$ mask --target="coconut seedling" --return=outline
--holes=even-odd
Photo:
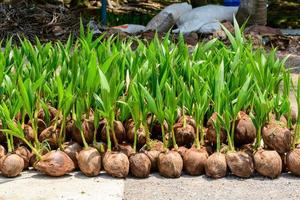
[[[182,80],[179,81],[182,91],[180,99],[181,109],[181,111],[182,115],[174,125],[173,129],[174,129],[175,138],[178,146],[190,145],[194,142],[195,138],[195,121],[191,115],[187,115],[188,110],[190,113],[192,109],[192,96],[187,85]]]
[[[261,147],[261,141],[262,139],[261,134],[262,128],[267,120],[272,107],[266,96],[268,95],[266,91],[262,92],[257,83],[255,83],[256,89],[255,87],[254,104],[254,113],[252,116],[253,121],[256,127],[257,133],[255,146],[254,159],[254,163],[256,171],[262,175],[271,178],[275,178],[279,176],[282,170],[282,161],[280,155],[274,150],[266,150]]]
[[[135,177],[141,178],[145,178],[149,176],[151,168],[151,162],[149,158],[145,153],[141,152],[137,152],[138,130],[141,129],[145,131],[145,138],[147,147],[151,145],[149,144],[150,140],[150,137],[147,125],[147,111],[148,113],[147,105],[145,105],[144,100],[143,92],[140,85],[140,87],[134,82],[130,85],[129,94],[131,98],[128,102],[131,114],[134,124],[134,133],[133,152],[134,153],[129,156],[130,170],[131,174]]]
[[[39,142],[37,132],[37,115],[38,115],[40,99],[39,92],[33,93],[39,90],[43,82],[45,77],[43,76],[37,80],[33,85],[29,79],[24,82],[20,77],[18,81],[19,91],[19,96],[22,101],[25,110],[28,114],[33,127],[35,141],[34,142],[34,148],[40,151],[43,149],[42,145],[43,144]],[[38,155],[36,152],[32,152],[37,156],[38,161],[34,164],[34,168],[50,176],[62,176],[70,172],[74,169],[74,164],[72,160],[63,152],[59,150],[57,151],[54,150],[49,152],[42,156]],[[51,141],[54,147],[57,143],[56,136],[55,140]],[[30,148],[33,150],[35,149]]]
[[[65,152],[72,160],[74,163],[76,169],[78,166],[78,162],[76,156],[76,154],[80,152],[82,148],[79,144],[73,141],[67,142],[65,142],[66,140],[67,119],[71,112],[71,110],[73,106],[73,93],[72,95],[73,82],[70,83],[66,89],[65,90],[61,79],[58,75],[56,78],[57,91],[58,95],[57,101],[58,99],[57,106],[57,113],[55,116],[55,120],[54,125],[50,125],[50,126],[47,131],[45,128],[44,132],[51,132],[51,130],[55,130],[59,131],[58,141],[58,145],[61,151]],[[60,128],[58,130],[57,127],[59,123]]]
[[[213,130],[215,131],[216,140],[215,138],[216,144],[216,152],[209,156],[206,163],[205,168],[205,172],[208,177],[216,178],[220,178],[225,177],[225,176],[227,172],[227,168],[226,159],[224,154],[220,152],[221,144],[221,136],[222,132],[221,130],[222,122],[221,124],[222,114],[224,110],[224,99],[222,99],[222,95],[224,90],[225,85],[224,76],[224,65],[223,60],[216,70],[216,72],[214,76],[214,83],[215,81],[214,87],[212,91],[214,93],[213,98],[215,109],[215,111],[213,117],[211,117],[210,122],[213,126]]]
[[[173,127],[177,116],[178,95],[177,97],[175,88],[166,83],[165,88],[166,93],[165,94],[165,106],[166,104],[165,111],[165,117],[170,127],[172,127],[169,133],[169,138],[168,136],[169,143],[173,146],[174,150],[168,150],[164,152],[161,153],[158,158],[158,166],[159,172],[162,176],[172,178],[176,178],[180,177],[182,172],[183,166],[183,161],[181,156],[178,152],[178,146],[176,142],[176,139]]]
[[[81,171],[87,176],[96,176],[100,174],[101,166],[101,156],[97,149],[89,146],[85,138],[83,127],[82,118],[84,111],[83,113],[85,106],[84,99],[80,98],[77,98],[76,103],[75,114],[73,114],[73,118],[75,122],[76,126],[79,130],[82,138],[83,144],[83,148],[78,154],[76,157],[78,162],[78,165]]]
[[[203,145],[204,145],[204,130],[203,126],[204,118],[209,106],[209,94],[208,85],[201,82],[199,78],[197,79],[195,78],[193,82],[193,90],[191,91],[194,95],[192,112],[195,120],[196,130],[195,138],[194,142],[194,146],[186,151],[183,156],[184,171],[188,174],[193,175],[200,175],[205,173],[205,167],[208,156],[207,152]],[[204,84],[201,88],[200,84]]]
[[[285,81],[284,82],[283,95],[278,91],[274,94],[272,99],[274,116],[272,113],[268,123],[263,127],[262,131],[262,135],[265,146],[270,149],[275,150],[279,153],[283,154],[289,151],[291,146],[292,140],[292,134],[287,125],[291,126],[291,120],[287,121],[284,115],[290,113],[290,104],[289,95],[290,85],[289,78],[287,73],[284,77]]]
[[[7,177],[15,177],[19,175],[20,175],[24,168],[24,159],[20,156],[18,154],[14,153],[14,145],[13,140],[14,140],[13,136],[15,136],[10,130],[6,129],[8,125],[12,126],[11,114],[8,108],[4,102],[0,107],[0,115],[3,122],[2,126],[3,130],[1,130],[2,135],[3,134],[5,133],[7,142],[8,152],[9,153],[5,154],[5,150],[1,149],[0,164],[0,170],[2,174],[3,175]],[[16,104],[12,107],[12,108],[16,108]],[[24,139],[25,139],[25,136],[23,135]],[[23,131],[21,131],[22,133],[23,134]],[[12,125],[15,126],[15,124]]]
[[[115,130],[119,130],[115,122],[115,114],[117,105],[116,105],[121,92],[124,87],[124,82],[119,79],[120,74],[116,68],[113,68],[110,75],[111,78],[109,83],[104,73],[100,70],[101,89],[99,95],[94,93],[94,96],[99,108],[101,108],[101,114],[107,122],[104,127],[105,131],[102,131],[102,135],[104,132],[106,135],[105,139],[107,140],[107,150],[104,156],[103,161],[103,165],[106,172],[111,176],[119,178],[123,178],[127,176],[129,172],[129,162],[128,158],[124,153],[117,151],[112,151],[112,147],[111,138],[112,136],[116,149],[118,149],[118,141]]]
[[[234,145],[236,140],[236,134],[240,134],[237,137],[244,141],[248,142],[245,144],[253,143],[255,138],[256,130],[253,123],[251,119],[246,116],[246,114],[240,110],[247,108],[247,101],[251,93],[251,88],[249,87],[251,79],[251,77],[247,77],[246,81],[239,90],[237,97],[233,100],[229,99],[227,110],[225,107],[224,117],[225,121],[224,125],[226,130],[228,134],[228,142],[229,146],[228,150],[226,154],[226,161],[229,168],[232,173],[233,174],[239,177],[246,178],[250,177],[254,171],[254,166],[252,156],[243,151],[235,151],[235,147]]]
[[[300,118],[298,117],[297,120],[295,130],[295,132],[293,136],[293,142],[291,147],[291,151],[287,153],[286,161],[288,170],[293,174],[297,176],[300,176],[300,150],[299,146],[300,142]],[[296,98],[298,109],[298,115],[299,117],[300,111],[300,76],[298,79],[297,89],[295,93],[296,93]]]
[[[162,143],[159,141],[154,145],[150,145],[150,148],[143,151],[149,158],[151,162],[151,165],[152,171],[156,171],[158,168],[158,158],[160,153],[168,150],[168,141],[165,133],[168,131],[165,127],[165,106],[164,108],[165,102],[164,103],[165,98],[162,93],[161,88],[161,84],[156,79],[155,92],[155,98],[151,95],[149,91],[142,86],[141,87],[142,90],[149,109],[156,118],[159,124],[160,124]]]

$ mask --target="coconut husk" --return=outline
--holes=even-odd
[[[114,177],[120,178],[124,178],[128,175],[129,171],[129,162],[128,158],[124,153],[118,152],[112,151],[114,152],[106,152],[103,159],[103,164],[104,168],[107,173],[108,174]]]
[[[183,158],[188,149],[189,148],[187,148],[184,146],[180,146],[177,151],[181,156]]]
[[[133,153],[134,155],[134,151],[131,145],[126,143],[123,143],[118,145],[116,150],[117,150],[123,153],[128,157],[130,157]]]
[[[194,129],[195,131],[196,129],[196,123],[195,119],[191,116],[190,115],[186,115],[184,116],[180,116],[177,122],[178,123],[179,123],[183,124],[184,122],[184,117],[186,121],[186,125],[187,124],[191,125]]]
[[[125,125],[127,140],[132,143],[134,142],[135,128],[135,124],[133,120],[131,119],[129,119],[126,123]],[[137,136],[137,142],[139,146],[143,146],[146,142],[146,134],[145,130],[143,126],[142,126],[136,130]]]
[[[163,143],[160,141],[156,141],[158,140],[154,141],[153,141],[150,149],[148,150],[146,146],[146,145],[142,148],[140,150],[141,153],[145,153],[149,158],[151,162],[151,171],[156,171],[158,170],[158,166],[157,166],[159,154],[164,151]]]
[[[41,142],[46,140],[49,144],[52,149],[57,149],[58,147],[58,143],[60,131],[60,129],[58,128],[55,129],[54,126],[51,126],[47,128],[39,135],[39,141]]]
[[[37,161],[38,161],[37,158],[37,156],[33,153],[35,152],[31,152],[32,155],[29,162],[29,166],[34,168],[32,169],[35,169],[35,166],[34,166]],[[41,153],[41,155],[44,155],[49,152],[48,151],[47,149],[43,149]]]
[[[163,176],[169,178],[179,178],[181,175],[183,167],[183,162],[182,158],[178,152],[174,151],[168,151],[166,152],[160,153],[159,157],[158,158],[158,165],[159,173]]]
[[[27,140],[33,142],[34,140],[34,132],[31,126],[26,124],[24,124],[23,129],[24,134]]]
[[[231,173],[239,177],[244,178],[248,178],[253,174],[254,170],[254,165],[252,157],[248,154],[242,151],[237,151],[239,152],[228,152],[226,155],[226,161]]]
[[[184,170],[187,174],[195,176],[196,175],[200,175],[205,173],[205,166],[208,158],[208,154],[205,150],[201,149],[191,148],[186,151],[183,157],[183,162]]]
[[[97,149],[101,155],[102,159],[107,150],[107,144],[102,142],[95,142],[97,143],[93,143],[93,147]]]
[[[19,155],[15,154],[8,154],[0,158],[0,170],[2,175],[6,177],[15,177],[19,175],[20,175],[23,170],[24,166],[24,160]]]
[[[114,121],[114,129],[116,138],[119,144],[120,143],[121,143],[126,140],[126,136],[125,129],[121,121]],[[102,141],[107,141],[106,132],[106,125],[104,125],[104,127],[102,129],[101,133],[101,137]],[[110,136],[112,143],[114,143],[113,136],[112,132],[111,131]]]
[[[150,114],[147,118],[147,123],[149,128],[150,126],[151,138],[154,139],[162,140],[162,132],[161,125],[157,120],[155,116],[151,115]],[[168,124],[164,119],[163,125],[165,133],[169,132],[168,131]]]
[[[0,132],[0,145],[5,143],[6,139],[4,134],[2,134],[1,130]],[[1,129],[1,126],[0,128]]]
[[[19,146],[21,147],[16,148],[14,152],[14,153],[18,155],[22,158],[23,158],[24,162],[24,166],[23,169],[28,169],[28,168],[30,164],[30,160],[33,154],[31,153],[29,149],[24,146]]]
[[[89,148],[81,150],[77,156],[78,164],[78,165],[80,169],[86,176],[90,176],[90,177],[99,175],[101,170],[101,156],[99,152],[95,148],[89,147]]]
[[[289,171],[287,167],[287,154],[279,154],[281,158],[282,162],[282,173],[285,173]]]
[[[51,119],[49,119],[50,121],[54,120],[57,115],[58,111],[57,109],[52,106],[48,105],[49,118]],[[40,109],[38,113],[38,118],[44,121],[45,121],[45,111],[42,109]]]
[[[92,143],[93,142],[94,134],[94,129],[95,131],[93,119],[84,119],[82,123],[83,133],[85,139],[88,144]],[[74,120],[69,120],[67,124],[67,132],[71,135],[72,139],[81,145],[83,145],[83,142],[79,128],[77,128],[75,123]]]
[[[280,116],[280,117],[277,121],[276,115],[272,113],[270,113],[269,116],[269,123],[279,124],[280,125],[284,127],[287,127],[288,123],[287,122],[287,118],[284,116]]]
[[[216,131],[214,127],[213,122],[217,120],[217,113],[213,113],[211,117],[209,119],[207,123],[207,129],[205,137],[209,144],[216,145],[217,141],[217,136]],[[220,132],[220,142],[221,144],[226,142],[227,138],[226,132],[225,132],[224,128],[221,127]]]
[[[61,151],[57,150],[58,151],[51,151],[42,156],[41,160],[36,162],[34,166],[37,170],[42,172],[50,176],[57,177],[62,176],[68,173],[69,173],[75,169],[75,166],[71,158],[65,153]]]
[[[293,150],[288,153],[286,157],[286,162],[288,170],[293,174],[297,176],[300,176],[300,149],[298,148],[297,148]]]
[[[236,146],[241,146],[245,144],[248,144],[253,143],[256,137],[256,129],[251,119],[245,112],[241,111],[238,114],[237,120],[235,124],[236,124],[235,128],[234,141]]]
[[[76,155],[82,150],[82,148],[78,143],[74,142],[70,141],[72,142],[65,142],[63,145],[63,152],[65,152],[72,160],[74,164],[76,170],[78,167],[78,163]]]
[[[0,146],[0,160],[1,158],[2,157],[6,155],[6,150],[1,144]]]
[[[245,144],[247,145],[243,145],[240,149],[240,151],[242,151],[246,153],[253,158],[254,150],[254,146],[251,144]]]
[[[177,123],[173,126],[176,142],[178,146],[181,146],[187,145],[192,144],[195,138],[195,131],[194,127],[188,124],[184,127],[182,123]]]
[[[222,178],[226,176],[227,170],[227,165],[225,155],[221,153],[216,152],[214,153],[208,157],[205,167],[205,171],[207,176],[213,178]]]
[[[137,154],[132,154],[129,158],[130,167],[130,171],[133,176],[139,178],[145,178],[149,176],[151,168],[151,162],[149,158],[146,154],[142,153],[135,153]]]
[[[41,119],[38,118],[37,121],[37,128],[38,134],[39,136],[42,132],[42,131],[46,129],[47,127],[46,123]],[[28,124],[31,128],[32,126],[32,124],[30,120],[28,123]]]
[[[254,155],[254,163],[256,171],[260,174],[267,177],[272,178],[272,179],[277,177],[281,174],[282,168],[282,161],[280,156],[276,151],[272,150],[268,150],[260,149]]]
[[[290,130],[285,127],[284,127],[277,123],[270,123],[263,127],[262,131],[262,135],[264,143],[267,147],[268,148],[272,150],[275,150],[280,153],[284,153],[289,152],[292,141],[292,135]]]

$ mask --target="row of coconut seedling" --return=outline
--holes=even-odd
[[[112,177],[126,177],[129,172],[136,177],[143,178],[149,176],[151,171],[158,171],[162,176],[174,178],[180,176],[184,172],[191,175],[205,174],[210,177],[219,178],[226,176],[229,172],[240,177],[251,177],[255,171],[264,176],[272,178],[278,177],[282,171],[289,171],[296,175],[300,175],[300,151],[297,147],[299,140],[299,121],[292,110],[289,98],[291,90],[297,90],[296,95],[299,105],[300,95],[300,87],[293,87],[289,73],[284,66],[284,61],[277,60],[275,50],[267,53],[260,49],[253,49],[250,41],[244,39],[238,26],[236,26],[234,35],[225,29],[230,45],[224,43],[215,39],[204,43],[200,43],[191,51],[184,43],[182,38],[176,43],[171,42],[168,37],[161,40],[157,38],[148,43],[136,39],[120,40],[116,37],[94,39],[91,32],[81,33],[81,37],[74,41],[71,36],[66,45],[59,42],[42,44],[37,39],[35,47],[26,40],[20,40],[20,46],[12,45],[11,41],[2,42],[5,48],[0,54],[0,72],[1,96],[0,115],[1,119],[0,146],[0,166],[1,174],[8,177],[18,176],[22,171],[31,167],[50,176],[61,176],[76,169],[88,176],[97,176],[103,168]]]

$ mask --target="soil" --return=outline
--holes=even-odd
[[[0,39],[7,39],[12,36],[14,42],[19,42],[18,36],[25,37],[32,42],[36,43],[36,36],[43,43],[57,40],[66,41],[71,34],[78,37],[80,28],[80,17],[85,28],[92,18],[96,21],[100,21],[100,6],[77,7],[71,6],[69,7],[58,4],[42,3],[37,3],[33,0],[12,0],[11,5],[0,3]],[[131,23],[141,24],[145,25],[160,9],[174,1],[160,1],[160,3],[152,1],[131,1],[124,4],[123,1],[119,1],[120,5],[115,4],[112,0],[112,5],[108,7],[108,18],[110,26]],[[281,54],[290,54],[300,55],[300,36],[284,36],[280,34],[274,34],[271,32],[264,33],[254,38],[259,40],[258,43],[263,45],[268,49],[272,47],[277,47]],[[216,37],[223,38],[225,34],[221,32],[207,35],[192,33],[185,36],[186,43],[192,46],[196,45],[198,41],[202,41]],[[155,33],[151,31],[137,35],[137,37],[148,41],[154,37]],[[116,34],[118,31],[98,26],[101,31],[108,31],[107,35]],[[272,3],[268,11],[274,15],[278,10]],[[291,12],[297,15],[297,7],[294,6]],[[287,28],[287,26],[268,23],[274,26]],[[284,6],[291,6],[291,4],[284,1]],[[178,35],[172,35],[176,42]],[[223,24],[230,30],[233,27],[227,27],[228,23]],[[127,34],[121,33],[122,36],[127,37]],[[159,34],[159,37],[163,37],[164,34]],[[293,20],[298,23],[300,20]]]

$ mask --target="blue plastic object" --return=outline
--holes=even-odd
[[[105,26],[107,25],[107,9],[106,11],[107,5],[107,0],[101,0],[102,5],[101,10],[101,24]]]
[[[240,0],[224,0],[224,6],[239,6],[240,4]]]

